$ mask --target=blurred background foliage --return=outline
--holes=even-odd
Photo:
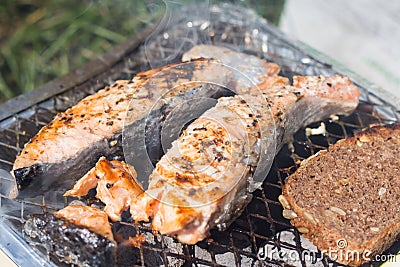
[[[162,0],[94,0],[90,1],[74,0],[0,0],[0,102],[30,90],[72,70],[103,54],[113,46],[123,41],[145,26],[155,22],[163,15],[166,6]],[[235,1],[231,2],[252,8],[271,22],[277,25],[285,0],[263,0]],[[201,1],[179,0],[167,0],[165,1],[181,4]],[[202,0],[201,2],[214,3],[223,1]]]

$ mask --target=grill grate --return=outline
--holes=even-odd
[[[193,246],[179,244],[169,236],[154,235],[148,224],[135,224],[123,222],[114,225],[117,234],[123,236],[141,234],[147,239],[139,248],[126,246],[121,248],[118,255],[122,266],[140,265],[145,266],[157,266],[161,265],[176,266],[341,266],[322,256],[312,244],[302,237],[281,214],[283,210],[277,199],[286,178],[297,169],[299,162],[340,139],[352,136],[354,131],[360,130],[372,123],[388,123],[399,121],[400,113],[392,105],[360,84],[361,92],[361,104],[352,115],[335,120],[329,119],[324,121],[327,131],[325,135],[307,136],[304,129],[297,132],[292,145],[285,145],[276,158],[271,170],[264,183],[262,189],[254,192],[254,199],[225,232],[212,231],[211,237]],[[332,75],[341,71],[318,59],[307,49],[300,48],[293,44],[252,11],[227,4],[216,6],[205,7],[210,11],[207,17],[195,10],[204,10],[188,6],[181,9],[168,24],[158,28],[152,35],[139,46],[125,55],[105,72],[88,78],[85,82],[67,89],[6,118],[0,121],[0,169],[10,171],[15,157],[27,141],[43,126],[50,122],[55,114],[71,106],[84,97],[111,83],[116,79],[129,79],[136,73],[142,70],[178,61],[182,53],[197,43],[210,43],[223,45],[268,59],[282,66],[281,75],[291,78],[294,74],[301,75]],[[39,201],[13,200],[0,196],[1,222],[6,225],[18,236],[23,236],[22,227],[28,215],[61,208],[68,204],[67,199],[50,194]],[[263,261],[256,257],[261,248],[268,248],[270,253],[266,253]],[[46,255],[40,245],[30,241],[30,245],[40,254]],[[299,256],[308,252],[315,252],[317,257],[307,260]],[[396,253],[399,249],[398,245],[390,249]],[[319,127],[318,123],[308,127]],[[51,256],[47,255],[47,260],[51,261]],[[283,253],[291,257],[283,257]],[[66,266],[57,262],[58,266]]]

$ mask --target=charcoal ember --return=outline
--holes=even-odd
[[[55,256],[59,261],[79,266],[114,266],[116,257],[116,245],[110,240],[85,228],[82,228],[72,224],[49,213],[37,214],[31,215],[29,219],[25,222],[24,229],[25,233],[34,241],[39,241],[45,248],[49,254]]]

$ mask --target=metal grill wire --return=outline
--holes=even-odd
[[[306,261],[299,256],[306,251],[312,251],[321,256],[314,246],[300,235],[281,214],[282,210],[277,198],[281,192],[281,187],[288,176],[296,170],[299,162],[340,139],[352,136],[353,132],[366,127],[372,123],[388,123],[399,121],[399,112],[392,106],[361,86],[361,103],[357,110],[349,117],[341,117],[338,121],[330,120],[324,121],[327,131],[325,135],[307,136],[304,129],[296,133],[293,144],[284,146],[276,158],[274,164],[261,189],[254,192],[254,197],[241,216],[234,221],[227,231],[212,231],[211,237],[193,246],[179,244],[171,237],[154,234],[148,224],[135,224],[123,222],[115,226],[118,234],[127,235],[141,234],[147,239],[140,248],[124,247],[119,254],[121,265],[161,266],[288,266],[340,266],[325,257]],[[250,10],[227,4],[215,6],[200,7],[187,6],[176,12],[168,24],[161,25],[139,48],[123,59],[107,72],[84,83],[32,106],[28,109],[0,122],[0,169],[11,170],[14,159],[25,143],[43,126],[50,122],[56,113],[64,110],[83,98],[117,79],[129,79],[136,73],[145,69],[178,61],[183,52],[196,44],[204,43],[226,46],[265,58],[278,64],[282,67],[281,75],[291,78],[294,75],[331,75],[337,72],[330,65],[320,61],[307,51],[303,51],[291,43],[264,20]],[[29,214],[58,209],[67,205],[68,200],[50,195],[40,201],[30,202],[21,199],[13,200],[0,196],[1,217],[5,223],[23,237],[22,226]],[[263,246],[280,253],[270,253],[261,261],[256,255]],[[40,253],[45,253],[38,243],[29,242]],[[192,12],[207,7],[209,11],[206,16],[201,12]],[[292,262],[282,256],[284,252],[291,256]],[[308,127],[319,127],[318,123]],[[55,262],[59,266],[65,265]]]

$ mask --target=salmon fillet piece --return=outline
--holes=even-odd
[[[110,224],[108,220],[108,216],[105,212],[95,208],[88,206],[68,206],[54,213],[54,216],[58,218],[63,218],[75,225],[79,226],[84,227],[102,236],[106,237],[109,241],[115,242]]]
[[[136,180],[136,172],[134,168],[124,162],[118,161],[117,160],[109,161],[104,157],[101,157],[97,163],[87,174],[77,181],[73,188],[67,191],[63,196],[70,196],[81,197],[87,195],[92,188],[96,188],[96,197],[106,205],[104,211],[112,221],[120,221],[122,212],[128,209],[131,201],[144,192]]]
[[[225,229],[233,219],[237,217],[251,199],[251,194],[262,182],[275,155],[284,143],[288,142],[296,131],[309,124],[326,118],[334,114],[348,115],[358,106],[359,90],[347,77],[336,75],[332,77],[294,77],[292,86],[287,85],[287,80],[277,77],[261,84],[247,95],[220,98],[217,105],[207,111],[192,123],[188,127],[157,164],[149,179],[149,188],[129,205],[132,218],[137,221],[147,221],[152,218],[152,227],[161,233],[174,236],[182,243],[193,244],[207,237],[211,228]],[[263,177],[257,178],[257,173]]]

